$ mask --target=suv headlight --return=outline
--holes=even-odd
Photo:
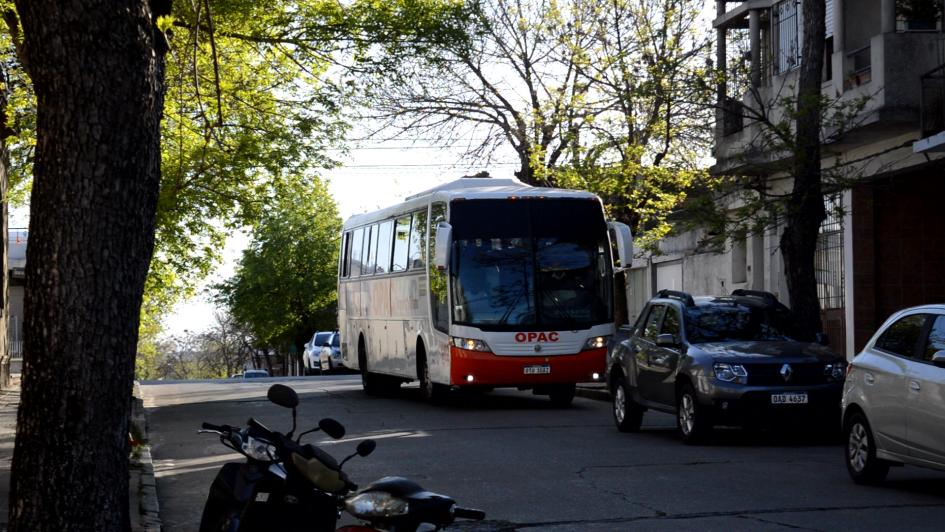
[[[747,383],[748,372],[741,364],[719,363],[715,363],[713,368],[716,379],[725,382],[732,382],[740,384],[744,384]]]
[[[596,337],[592,337],[587,340],[584,347],[585,350],[598,349],[607,347],[610,336],[597,336]]]
[[[345,506],[348,512],[357,517],[367,518],[388,517],[398,516],[407,514],[409,510],[409,502],[385,492],[365,492],[346,499]]]
[[[827,380],[831,382],[842,381],[845,377],[847,364],[844,361],[831,364],[826,364],[824,367],[824,374]]]
[[[459,348],[472,351],[491,352],[491,350],[485,342],[481,340],[456,337],[450,337],[449,345]]]

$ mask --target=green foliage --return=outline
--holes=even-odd
[[[218,300],[225,304],[236,321],[245,325],[260,345],[286,349],[300,346],[315,329],[336,329],[337,296],[336,292],[338,255],[341,224],[334,201],[321,181],[315,180],[310,188],[297,190],[278,196],[272,205],[264,211],[259,222],[254,228],[250,245],[244,252],[234,277],[218,286]]]

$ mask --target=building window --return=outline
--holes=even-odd
[[[794,0],[786,0],[776,4],[774,10],[775,18],[774,22],[776,45],[775,70],[778,75],[799,67],[801,58],[802,29],[800,1]]]
[[[815,271],[819,301],[822,310],[843,308],[844,298],[843,237],[842,219],[835,202],[831,201],[826,205],[827,211],[827,216],[820,227],[815,255]]]
[[[939,30],[943,6],[942,0],[896,0],[897,30],[901,32],[934,32]]]

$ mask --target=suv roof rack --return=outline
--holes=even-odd
[[[665,298],[676,299],[681,301],[687,306],[695,306],[694,300],[692,296],[686,292],[674,290],[664,289],[658,292],[656,297],[661,298]]]
[[[771,303],[777,303],[779,302],[776,296],[772,293],[764,291],[741,289],[736,289],[731,294],[731,296],[752,297],[763,299]]]

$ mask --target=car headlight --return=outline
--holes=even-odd
[[[450,337],[450,345],[459,348],[472,351],[491,352],[491,350],[485,342],[481,340],[456,337]]]
[[[584,347],[585,350],[598,349],[607,347],[609,336],[595,336],[597,337],[592,337],[587,340]]]
[[[348,512],[354,516],[364,518],[393,517],[407,514],[409,510],[409,502],[385,492],[365,492],[346,499],[345,506]]]
[[[826,364],[824,367],[824,374],[828,381],[842,381],[845,377],[847,364],[844,361],[831,364]]]
[[[725,382],[732,382],[742,384],[747,383],[748,372],[741,364],[719,363],[715,363],[713,367],[716,379]]]
[[[248,436],[242,443],[241,448],[244,454],[253,459],[260,461],[271,461],[275,452],[275,447],[263,441]]]

